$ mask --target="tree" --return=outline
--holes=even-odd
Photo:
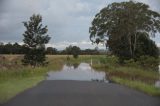
[[[0,54],[4,54],[4,43],[0,42]]]
[[[13,54],[12,50],[13,52],[13,47],[11,43],[10,42],[8,43],[4,46],[4,50],[6,54]]]
[[[79,55],[81,51],[79,47],[75,46],[73,46],[72,49],[72,54],[74,58],[78,58],[78,54]]]
[[[57,54],[58,54],[58,50],[55,48],[51,47],[47,47],[46,52],[48,54],[52,54],[50,55]]]
[[[80,48],[76,46],[71,46],[71,45],[68,47],[66,47],[65,52],[69,55],[73,55],[74,58],[78,58],[78,56],[81,52],[81,49]]]
[[[21,52],[21,47],[17,42],[13,44],[12,47],[13,51],[11,52],[14,54],[20,54]]]
[[[65,52],[69,55],[73,54],[72,53],[72,48],[73,48],[71,44],[70,46],[66,47]]]
[[[135,52],[136,57],[139,58],[141,57],[139,56],[145,55],[157,58],[159,57],[159,50],[155,43],[156,42],[153,42],[150,38],[149,40],[149,36],[148,38],[145,34],[142,33],[141,37],[140,35],[139,38],[137,40],[137,48]]]
[[[25,53],[24,58],[22,61],[24,64],[25,65],[30,65],[35,67],[36,66],[45,65],[47,63],[45,59],[46,59],[45,56],[45,44],[47,44],[48,43],[50,39],[49,35],[46,35],[47,31],[48,31],[47,26],[44,26],[43,28],[42,21],[42,16],[38,14],[34,14],[29,18],[31,19],[27,22],[23,22],[24,26],[25,26],[26,30],[23,35],[24,37],[23,42],[24,40],[25,46],[29,50]]]
[[[107,41],[107,44],[106,44],[109,48],[115,55],[127,57],[128,59],[133,58],[135,58],[136,54],[135,55],[137,48],[137,43],[140,36],[144,33],[148,38],[153,37],[154,37],[157,32],[160,32],[160,14],[154,11],[150,10],[149,6],[145,4],[137,2],[129,1],[130,2],[113,3],[102,9],[95,17],[89,30],[90,34],[90,38],[92,42],[97,43]]]

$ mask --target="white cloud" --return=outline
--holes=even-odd
[[[91,24],[91,22],[95,15],[97,13],[104,7],[113,2],[118,2],[125,1],[123,0],[4,0],[0,1],[0,42],[22,42],[24,29],[22,22],[28,20],[30,16],[34,13],[40,13],[43,17],[43,23],[44,25],[48,25],[49,33],[49,34],[52,38],[50,42],[51,44],[57,48],[65,48],[66,46],[71,44],[79,46],[83,48],[94,48],[89,40],[89,33],[88,31]],[[136,1],[141,1],[150,5],[152,9],[157,10],[155,11],[160,11],[160,0],[138,0]],[[159,40],[155,39],[157,43],[160,43],[160,38]]]

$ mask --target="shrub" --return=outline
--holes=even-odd
[[[125,65],[133,67],[137,67],[138,66],[137,61],[136,63],[134,59],[129,59],[131,60],[124,60]]]
[[[110,64],[114,65],[118,63],[118,58],[115,56],[107,56],[104,58],[105,57],[100,58],[100,63],[105,64]]]
[[[143,67],[146,68],[148,68],[156,70],[158,69],[159,62],[159,58],[152,57],[150,56],[145,55],[143,56],[142,56],[138,59],[137,60],[138,64]]]

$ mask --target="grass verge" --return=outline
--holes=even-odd
[[[5,59],[3,59],[3,63],[1,60],[0,65],[2,67],[0,70],[0,104],[4,103],[19,93],[25,90],[34,86],[43,80],[44,80],[45,76],[46,75],[48,71],[52,70],[53,71],[60,70],[62,67],[66,58],[66,56],[65,55],[61,56],[52,56],[48,55],[47,57],[47,61],[49,61],[49,63],[47,66],[43,67],[37,67],[35,68],[24,66],[21,64],[21,59],[24,57],[21,55],[4,55],[5,57]]]
[[[141,91],[148,94],[152,96],[160,96],[160,88],[155,87],[154,85],[150,85],[139,81],[134,81],[126,79],[124,79],[116,77],[112,77],[111,80],[119,84],[124,85],[128,87],[133,88],[137,90]]]
[[[14,79],[12,78],[7,80],[1,81],[0,86],[1,90],[0,88],[0,96],[1,94],[0,99],[0,104],[4,103],[8,100],[15,96],[19,93],[25,90],[34,86],[38,83],[44,79],[44,77],[42,76],[36,76],[38,77],[34,77],[18,78],[14,78]]]

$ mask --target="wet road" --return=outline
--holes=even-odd
[[[160,106],[160,98],[152,97],[137,91],[128,88],[117,84],[110,83],[96,82],[82,81],[78,81],[50,80],[45,80],[47,81],[43,81],[35,87],[27,90],[25,92],[21,93],[14,98],[9,101],[5,104],[2,106]]]

